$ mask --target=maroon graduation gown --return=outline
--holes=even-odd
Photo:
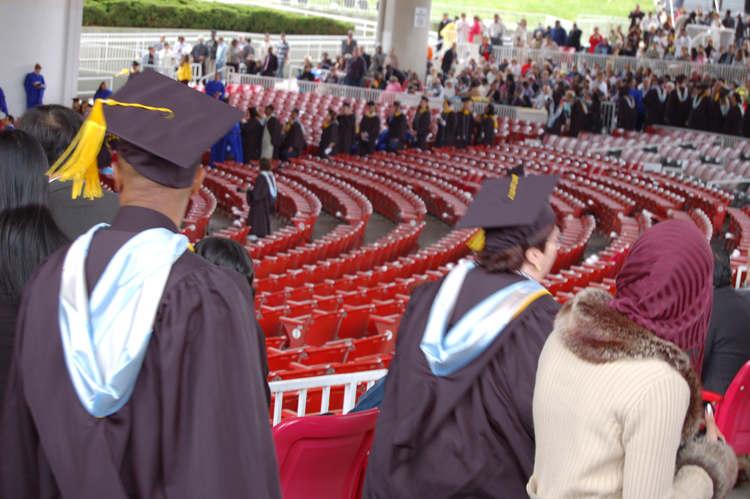
[[[428,498],[527,498],[525,487],[533,469],[535,451],[532,402],[538,359],[545,341],[553,328],[553,320],[560,306],[547,294],[532,303],[502,331],[489,348],[470,364],[450,376],[439,377],[432,374],[420,345],[433,302],[443,280],[415,289],[400,326],[396,354],[391,363],[364,486],[363,499]],[[461,291],[450,327],[474,306],[497,291],[522,279],[518,274],[488,274],[481,268],[469,273]]]
[[[263,333],[254,317],[253,300],[247,281],[235,271],[216,267],[187,250],[173,265],[156,315],[153,333],[131,399],[120,411],[106,418],[94,418],[84,409],[72,385],[64,359],[57,314],[62,266],[67,250],[66,246],[43,262],[28,282],[19,312],[16,343],[0,433],[0,497],[7,499],[93,499],[232,498],[236,497],[281,498],[276,458],[269,420],[269,395]],[[90,290],[118,248],[140,231],[157,227],[176,230],[169,218],[146,208],[122,207],[111,228],[99,231],[93,238],[85,268]]]
[[[262,238],[271,234],[271,222],[275,209],[276,198],[272,198],[268,182],[264,175],[260,174],[256,177],[254,187],[247,192],[247,201],[250,207],[248,218],[246,224],[251,227],[249,234]]]

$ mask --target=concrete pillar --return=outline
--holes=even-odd
[[[26,95],[23,85],[26,74],[33,71],[36,63],[41,65],[46,84],[43,104],[60,104],[69,106],[77,91],[78,71],[83,5],[83,0],[0,0],[0,17],[3,21],[2,26],[3,38],[6,42],[4,51],[0,51],[0,87],[4,91],[9,112],[18,118],[26,109]]]
[[[390,49],[394,48],[400,63],[400,69],[406,71],[410,68],[415,71],[423,80],[426,74],[427,52],[430,26],[431,0],[380,0],[381,4],[379,13],[378,40],[382,43],[384,53],[389,53]]]

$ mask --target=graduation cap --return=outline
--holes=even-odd
[[[559,175],[526,177],[511,174],[508,178],[487,179],[475,196],[465,215],[457,224],[456,229],[473,228],[482,229],[467,243],[472,250],[479,251],[486,249],[494,254],[500,253],[517,245],[527,244],[528,240],[545,227],[556,222],[556,216],[549,202],[549,197],[558,181]]]
[[[512,168],[507,171],[507,176],[510,177],[513,175],[515,175],[519,177],[524,177],[525,175],[524,165],[525,164],[521,163],[520,164]]]
[[[151,70],[147,70],[137,78],[131,80],[110,99],[98,99],[73,142],[47,173],[50,177],[73,181],[73,199],[82,193],[90,199],[102,196],[97,167],[97,157],[107,131],[122,140],[119,152],[134,169],[147,178],[166,187],[185,188],[192,184],[202,153],[217,141],[244,116],[243,112],[207,95]]]

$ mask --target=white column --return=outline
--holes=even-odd
[[[400,69],[405,72],[410,68],[419,74],[421,79],[425,78],[427,59],[427,53],[430,25],[431,0],[388,0],[384,7],[385,12],[378,28],[380,34],[384,53],[389,53],[390,49],[394,47],[400,63]],[[414,24],[420,23],[419,27]]]
[[[5,94],[9,112],[18,118],[26,109],[26,95],[23,85],[26,74],[33,71],[36,63],[41,64],[46,86],[43,103],[70,105],[70,99],[77,94],[78,65],[83,7],[83,0],[0,0],[0,16],[5,47],[0,53],[0,86]]]

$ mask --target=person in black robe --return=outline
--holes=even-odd
[[[629,86],[624,85],[620,88],[619,97],[617,123],[617,127],[629,131],[634,130],[637,113],[635,109],[635,99],[630,95]]]
[[[744,110],[741,106],[741,97],[735,92],[730,93],[730,102],[731,106],[726,115],[722,133],[734,136],[740,136],[742,124],[744,116]]]
[[[367,102],[367,111],[362,117],[360,121],[358,133],[358,152],[359,156],[365,156],[374,154],[381,126],[380,119],[376,111],[376,105],[374,101]]]
[[[36,270],[27,285],[19,311],[16,343],[0,430],[0,495],[4,498],[71,498],[240,497],[281,498],[275,450],[269,420],[270,391],[266,379],[268,372],[263,334],[256,320],[248,281],[237,272],[214,266],[189,250],[187,238],[177,235],[190,195],[197,191],[206,172],[198,166],[200,155],[242,117],[242,112],[155,72],[145,71],[113,96],[116,101],[146,105],[149,109],[104,104],[107,130],[121,138],[115,173],[121,208],[111,227],[97,227],[47,258]],[[80,179],[91,173],[93,155],[86,153],[64,165]],[[99,151],[95,138],[84,138],[85,149]],[[88,186],[88,194],[97,195],[96,186]],[[131,301],[131,297],[143,295],[151,299]]]
[[[401,105],[399,101],[394,101],[392,108],[392,113],[387,120],[388,131],[386,145],[386,150],[389,152],[395,152],[404,149],[407,139],[408,125],[406,115],[401,112]]]
[[[691,101],[691,105],[689,119],[690,128],[699,131],[710,131],[710,97],[708,94],[706,86],[702,84],[697,84],[694,89],[694,95]]]
[[[283,137],[282,134],[282,126],[278,118],[273,114],[274,110],[273,106],[269,105],[265,107],[265,113],[266,117],[264,125],[264,129],[261,141],[261,157],[272,159],[279,159]]]
[[[356,136],[356,118],[352,113],[350,102],[344,102],[342,109],[342,113],[338,115],[339,131],[338,143],[339,147],[339,153],[347,154],[351,154],[353,145],[354,145]]]
[[[514,176],[487,180],[456,228],[484,227],[469,243],[477,253],[477,263],[470,259],[463,260],[444,278],[415,289],[399,327],[396,355],[391,362],[364,483],[362,499],[409,498],[435,499],[493,497],[526,498],[526,484],[533,471],[535,449],[532,402],[538,359],[545,342],[552,330],[554,318],[560,307],[538,283],[554,264],[559,236],[555,215],[548,201],[557,176],[523,177]],[[504,303],[509,297],[524,310],[508,322],[481,318],[491,324],[491,340],[481,346],[467,340],[478,322],[459,323],[469,311],[492,296]],[[442,348],[445,333],[468,349],[453,352]],[[437,297],[444,305],[432,311]],[[510,294],[503,299],[497,298],[500,291]],[[522,296],[515,294],[526,288]]]
[[[570,104],[573,99],[573,93],[571,90],[559,100],[557,105],[555,105],[555,100],[551,99],[548,104],[548,119],[546,129],[547,134],[561,135],[563,126],[565,125],[570,113]]]
[[[653,125],[663,125],[666,108],[667,90],[663,87],[664,82],[663,78],[659,78],[654,86],[653,84],[643,98],[643,102],[646,109],[645,127]]]
[[[601,110],[601,98],[602,94],[598,89],[591,95],[591,102],[588,106],[587,123],[587,130],[592,133],[597,134],[602,134],[603,122]]]
[[[305,131],[299,120],[299,110],[295,107],[290,114],[289,120],[284,128],[284,132],[281,150],[281,156],[284,161],[301,156],[307,146],[305,139]]]
[[[256,161],[260,159],[261,151],[261,145],[264,129],[264,125],[260,114],[254,106],[248,109],[250,119],[240,127],[243,152],[245,162]]]
[[[428,98],[423,96],[420,101],[419,107],[416,111],[411,127],[411,131],[413,135],[413,142],[416,147],[424,151],[427,147],[426,141],[430,132],[431,118],[431,112],[429,106],[429,102]]]
[[[494,145],[495,138],[498,127],[494,114],[494,109],[492,105],[488,104],[484,114],[480,123],[480,138],[478,142],[480,144],[490,146]]]
[[[471,110],[472,108],[472,100],[465,96],[462,100],[462,108],[457,115],[457,136],[456,147],[464,149],[473,143],[473,136],[475,124],[475,119]]]
[[[457,139],[457,114],[453,111],[450,100],[445,99],[443,109],[438,124],[437,136],[435,142],[435,148],[446,147],[454,147]]]
[[[339,124],[335,111],[329,110],[326,116],[323,126],[323,130],[319,144],[318,151],[319,157],[324,158],[338,154]]]
[[[670,126],[683,128],[687,126],[690,112],[690,100],[689,90],[686,85],[686,79],[684,75],[680,75],[676,79],[677,84],[673,91],[669,93],[665,115],[666,123]]]
[[[728,89],[722,88],[720,91],[717,99],[712,99],[709,109],[709,114],[711,122],[711,126],[710,131],[714,133],[723,133],[726,117],[731,106],[728,95],[729,93]]]
[[[247,201],[250,209],[246,224],[251,227],[249,234],[255,238],[263,238],[271,234],[271,222],[275,210],[277,195],[277,186],[276,181],[271,171],[272,165],[270,160],[266,158],[262,158],[259,162],[259,167],[261,172],[256,178],[252,189],[247,190]]]
[[[571,107],[570,124],[568,134],[569,137],[577,137],[580,132],[585,131],[588,112],[587,106],[581,97],[578,97],[572,102]]]

